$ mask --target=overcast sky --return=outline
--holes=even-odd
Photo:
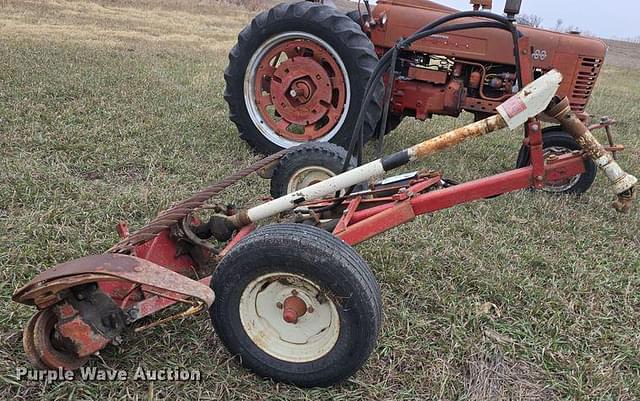
[[[522,0],[522,14],[534,14],[543,18],[543,27],[555,27],[557,19],[561,18],[566,26],[577,26],[583,31],[588,31],[598,36],[609,38],[631,38],[640,36],[640,0]],[[469,0],[434,0],[458,9],[467,10],[471,8]],[[494,0],[493,12],[501,12],[504,8],[505,0]]]

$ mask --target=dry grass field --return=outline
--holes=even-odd
[[[241,368],[220,344],[206,313],[127,337],[122,347],[110,347],[89,362],[93,366],[116,369],[183,367],[202,371],[202,380],[194,383],[110,382],[37,382],[16,380],[16,366],[28,366],[21,345],[21,329],[34,310],[9,301],[14,289],[53,264],[106,250],[116,239],[115,224],[125,218],[135,230],[175,201],[256,159],[228,121],[222,74],[238,31],[251,20],[252,12],[208,0],[179,0],[23,1],[0,0],[0,310],[0,400],[425,400],[634,400],[640,398],[640,209],[618,216],[609,205],[613,197],[601,175],[591,191],[581,198],[555,197],[528,191],[462,206],[423,218],[371,240],[357,248],[373,269],[383,289],[384,320],[380,342],[366,366],[347,382],[334,388],[304,390],[262,379]],[[611,115],[619,119],[618,139],[629,147],[620,160],[628,170],[640,174],[640,69],[631,69],[640,58],[633,51],[605,69],[588,111],[596,115]],[[469,180],[513,168],[521,134],[504,131],[441,154],[418,166],[438,169],[455,180]],[[439,118],[423,123],[407,121],[385,143],[388,153],[467,121]],[[255,178],[229,189],[223,199],[240,204],[254,202],[267,192],[267,181]]]

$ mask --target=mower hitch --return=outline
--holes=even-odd
[[[632,203],[635,198],[635,187],[638,181],[636,177],[625,172],[616,161],[612,153],[607,151],[605,147],[597,140],[590,130],[571,108],[570,103],[568,98],[561,99],[556,97],[552,101],[547,109],[546,113],[560,122],[563,129],[576,139],[588,157],[593,160],[596,164],[604,173],[611,182],[612,188],[617,198],[614,202],[613,207],[619,212],[628,212]],[[608,133],[609,140],[611,141],[610,131]]]

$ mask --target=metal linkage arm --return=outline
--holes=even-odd
[[[613,205],[616,210],[620,212],[626,212],[630,210],[632,203],[636,196],[635,187],[638,181],[636,177],[625,172],[619,165],[614,158],[613,154],[607,151],[604,147],[595,137],[588,128],[577,116],[571,109],[568,98],[560,99],[555,97],[552,101],[547,110],[547,114],[559,121],[563,129],[575,138],[585,152],[588,157],[592,159],[612,183],[612,188],[617,197]]]

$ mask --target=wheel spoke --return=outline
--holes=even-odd
[[[288,46],[284,49],[284,52],[289,60],[300,55],[302,50],[299,46],[295,45],[295,42]]]
[[[317,135],[317,129],[315,128],[315,124],[309,124],[311,125],[306,125],[304,128],[304,133],[305,134],[301,135],[301,139],[308,140],[306,141],[314,139]]]
[[[286,120],[281,118],[280,120],[276,122],[276,128],[283,131],[287,131],[289,127],[291,124],[287,121]]]
[[[267,95],[261,95],[257,100],[256,98],[256,103],[260,106],[266,106],[273,105],[273,103],[270,95],[266,94]]]
[[[270,62],[265,60],[261,63],[260,64],[258,68],[258,74],[259,74],[264,77],[267,76],[272,76],[276,69]]]
[[[344,84],[340,83],[336,76],[330,76],[330,84],[333,89],[342,89],[343,85]]]

